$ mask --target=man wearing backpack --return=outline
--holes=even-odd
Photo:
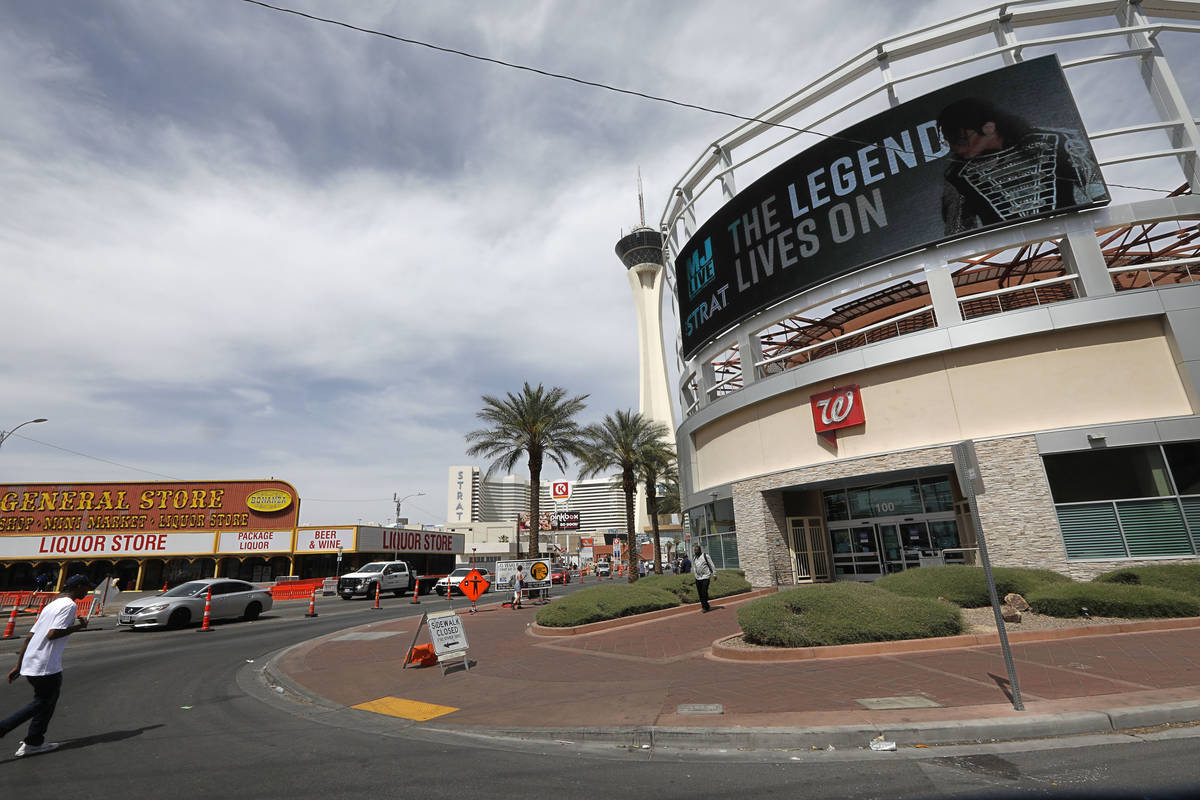
[[[703,613],[708,613],[711,609],[709,603],[709,582],[715,575],[715,566],[709,556],[703,553],[700,545],[695,545],[694,550],[695,557],[691,566],[693,575],[696,581],[697,589]]]

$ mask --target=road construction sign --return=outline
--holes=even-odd
[[[495,571],[496,588],[512,591],[514,587],[513,582],[519,568],[524,578],[526,590],[550,588],[551,584],[550,572],[551,564],[549,559],[523,559],[525,560],[502,561],[496,562]]]
[[[436,654],[440,657],[453,652],[468,650],[467,640],[461,617],[453,611],[439,611],[427,613],[427,624]]]
[[[459,585],[460,590],[473,604],[489,588],[490,584],[481,574],[478,570],[472,569],[461,581]]]

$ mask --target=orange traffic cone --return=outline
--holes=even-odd
[[[212,591],[210,587],[207,593],[203,616],[202,627],[198,630],[201,632],[206,632],[211,630],[210,621]]]
[[[314,588],[311,596],[309,609],[305,616],[309,618],[317,617],[316,604],[317,589]]]
[[[373,610],[381,610],[380,601],[380,584],[378,581],[375,586],[375,596]]]
[[[3,635],[1,638],[6,639],[15,638],[15,634],[14,634],[16,621],[18,614],[18,610],[15,604],[13,609]]]
[[[412,604],[419,604],[420,585],[420,580],[419,576],[416,580],[415,589],[414,587],[412,598],[410,602]]]
[[[162,592],[166,592],[168,589],[168,583],[165,579],[164,582],[163,586],[161,590]]]

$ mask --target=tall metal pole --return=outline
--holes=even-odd
[[[425,492],[416,492],[399,498],[398,493],[394,493],[393,498],[396,510],[396,518],[395,520],[397,527],[400,523],[401,515],[401,507],[403,502],[408,499],[414,497],[424,496]]]
[[[972,521],[976,534],[978,546],[1002,651],[1009,678],[1014,709],[1020,711],[1025,710],[1022,699],[993,573],[978,510],[977,497],[985,492],[973,440],[966,440],[952,446],[955,468],[960,486],[969,504]]]

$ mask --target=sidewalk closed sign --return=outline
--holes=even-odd
[[[460,615],[452,611],[430,612],[427,616],[427,622],[435,652],[439,657],[452,653],[460,653],[468,649],[468,644]]]

